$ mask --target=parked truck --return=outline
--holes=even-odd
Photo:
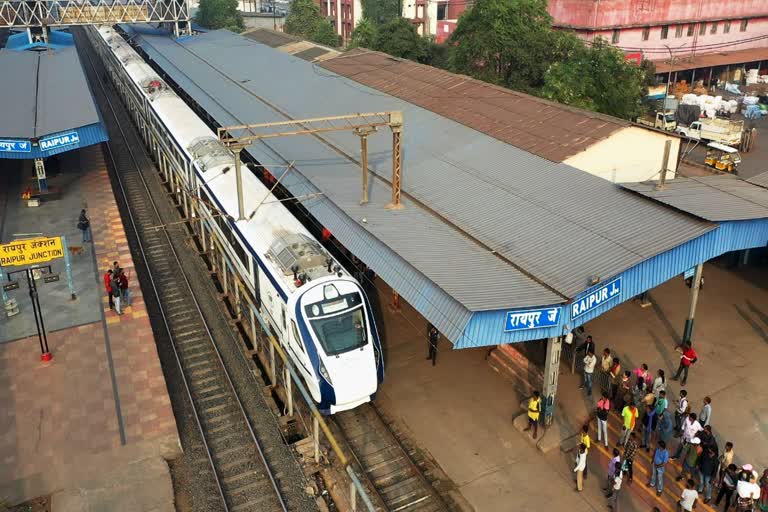
[[[637,123],[655,128],[660,130],[673,131],[676,129],[677,125],[674,112],[669,111],[665,112],[657,111],[654,116],[650,114],[639,118],[636,121]]]
[[[704,119],[693,122],[688,126],[678,125],[675,132],[690,139],[711,142],[716,142],[730,146],[737,147],[741,144],[744,125],[744,121],[734,121],[722,119]]]

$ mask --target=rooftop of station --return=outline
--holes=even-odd
[[[0,152],[0,158],[38,158],[97,143],[108,139],[88,84],[76,49],[73,45],[71,35],[61,31],[53,31],[48,49],[35,43],[29,43],[26,33],[10,35],[4,49],[0,50],[0,67],[3,71],[3,78],[0,82],[0,137],[4,143]]]
[[[246,31],[242,35],[252,40],[290,54],[308,61],[314,62],[318,62],[338,56],[342,53],[340,50],[304,40],[293,35],[265,28],[258,28]]]
[[[322,194],[302,201],[309,212],[425,316],[453,341],[463,335],[463,329],[473,313],[567,303],[597,283],[716,229],[717,225],[677,211],[560,162],[587,142],[581,139],[598,138],[625,125],[623,121],[558,105],[438,70],[421,76],[397,70],[417,65],[369,52],[346,54],[319,66],[226,31],[220,31],[174,40],[154,30],[126,26],[134,42],[220,125],[280,121],[349,113],[399,110],[404,112],[403,161],[403,211],[385,210],[390,197],[391,139],[377,134],[369,138],[369,167],[377,178],[370,181],[370,204],[360,206],[359,139],[348,133],[332,133],[320,137],[277,138],[252,144],[246,151],[267,168],[294,164],[281,181],[293,195]],[[538,130],[547,126],[554,132],[571,133],[560,146],[533,146]],[[516,138],[514,125],[531,121],[534,125],[534,136]],[[487,120],[500,112],[508,112],[506,132]],[[421,80],[423,92],[409,92],[409,85]],[[444,97],[454,108],[442,109],[435,99]],[[363,75],[372,75],[371,87],[358,82]],[[281,80],[264,80],[265,69]],[[395,75],[387,78],[374,74],[380,69]],[[352,81],[331,69],[356,75]],[[340,88],[343,94],[327,94]]]
[[[657,182],[633,183],[621,184],[624,188],[631,190],[651,199],[706,220],[716,222],[759,219],[768,218],[768,189],[762,187],[732,175],[715,175],[698,177],[679,178],[666,182],[663,189],[657,189]]]

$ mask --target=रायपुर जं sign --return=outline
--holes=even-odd
[[[48,238],[38,238],[18,240],[4,244],[0,244],[0,266],[20,266],[45,262],[53,260],[64,256],[63,246],[61,237],[52,237]]]
[[[542,309],[519,311],[509,311],[506,313],[505,326],[505,332],[518,330],[551,327],[556,326],[559,321],[561,308],[557,307],[542,308]]]
[[[571,306],[571,319],[576,318],[619,296],[621,292],[621,278],[619,277],[594,290],[583,297],[576,300]]]
[[[27,153],[31,152],[31,142],[26,140],[16,140],[0,139],[0,152],[14,152]]]

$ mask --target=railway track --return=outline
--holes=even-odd
[[[204,506],[206,510],[284,512],[290,510],[264,451],[273,451],[276,444],[285,447],[281,438],[274,439],[275,425],[267,425],[262,436],[257,422],[251,423],[187,276],[168,229],[155,229],[164,223],[143,172],[156,172],[152,162],[143,150],[143,144],[132,125],[132,121],[112,89],[102,81],[102,69],[98,58],[81,30],[76,30],[77,43],[84,66],[90,70],[90,79],[110,134],[107,152],[117,183],[116,192],[128,207],[126,228],[134,231],[140,253],[134,259],[142,259],[148,271],[149,294],[154,294],[160,307],[155,312],[171,344],[200,436],[202,448],[196,459],[198,470],[213,472],[216,490],[206,493],[210,502]]]
[[[366,404],[352,410],[335,414],[334,418],[358,464],[377,493],[381,503],[388,512],[440,512],[449,510],[447,505],[426,478],[373,405]]]

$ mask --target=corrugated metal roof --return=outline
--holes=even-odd
[[[630,183],[622,184],[623,187],[687,213],[713,222],[768,218],[768,190],[731,175],[715,175],[711,176],[679,178],[667,182],[663,190],[656,190],[656,182]]]
[[[562,162],[630,124],[624,120],[555,103],[447,71],[364,49],[353,49],[336,58],[323,61],[322,67],[358,82],[425,108],[553,162]]]
[[[303,40],[295,36],[265,28],[258,28],[242,34],[252,40],[266,45],[284,52],[312,62],[317,62],[333,58],[341,53],[339,50],[312,42]]]
[[[763,187],[768,188],[768,171],[767,171],[747,179],[745,180],[751,183]]]
[[[396,289],[413,287],[406,269],[432,280],[427,293],[414,291],[414,298],[401,294],[416,307],[436,295],[458,308],[473,311],[554,304],[583,292],[591,275],[606,279],[646,259],[714,229],[714,225],[696,220],[622,190],[609,182],[562,164],[554,163],[507,144],[441,116],[290,57],[222,30],[179,41],[150,34],[134,38],[160,66],[222,125],[285,120],[275,107],[294,119],[353,112],[404,110],[404,211],[384,211],[390,192],[386,179],[391,173],[391,138],[383,134],[369,137],[369,166],[378,177],[372,180],[370,205],[360,206],[360,166],[337,151],[359,158],[359,139],[348,133],[325,134],[322,141],[312,137],[272,139],[251,146],[248,151],[266,166],[295,161],[295,169],[283,181],[295,196],[319,190],[325,197],[304,201],[309,211]],[[261,80],[266,71],[282,80]]]
[[[0,51],[0,67],[3,71],[3,78],[0,82],[0,137],[31,139],[101,122],[75,48],[62,48],[54,52],[18,52],[6,50]]]
[[[768,48],[753,48],[726,52],[708,53],[698,54],[694,56],[686,55],[677,55],[673,63],[669,63],[669,59],[665,60],[660,59],[654,62],[656,66],[656,73],[664,73],[694,69],[745,63],[756,62],[768,59]]]
[[[275,31],[263,28],[256,28],[255,30],[244,32],[243,36],[255,41],[269,46],[274,48],[302,40],[289,34]]]

